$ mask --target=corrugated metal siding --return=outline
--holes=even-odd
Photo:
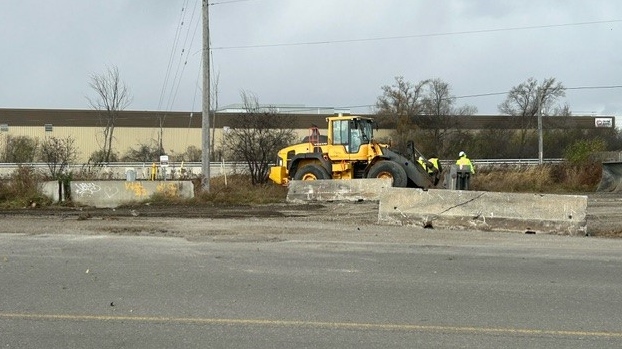
[[[9,132],[0,132],[0,138],[8,135],[13,136],[25,136],[43,141],[47,137],[51,136],[64,139],[70,136],[74,138],[76,147],[78,151],[78,163],[86,163],[91,154],[100,149],[103,142],[102,128],[96,127],[64,127],[54,126],[53,132],[45,132],[43,126],[32,127],[20,126],[9,127]],[[152,145],[158,138],[159,128],[129,127],[115,127],[114,134],[113,149],[122,157],[130,148],[136,148],[142,144]],[[166,152],[170,154],[183,154],[189,146],[202,147],[202,130],[195,128],[165,128],[163,134],[163,145]],[[222,141],[223,129],[217,129],[214,138],[215,147],[219,148]],[[309,134],[308,129],[293,130],[298,134],[298,141]],[[322,133],[326,133],[325,129]]]
[[[8,132],[0,131],[0,138],[5,135],[26,136],[43,140],[47,135],[61,138],[74,137],[79,153],[79,162],[85,163],[93,152],[101,149],[102,131],[97,118],[97,112],[92,110],[51,110],[5,109],[0,108],[0,124],[8,124]],[[159,122],[162,112],[144,111],[122,111],[115,128],[113,149],[122,156],[131,148],[135,148],[141,144],[151,144],[158,139]],[[184,153],[189,146],[201,147],[201,113],[194,113],[191,117],[189,112],[168,112],[164,118],[163,144],[166,152],[179,154]],[[487,128],[512,128],[509,116],[495,115],[497,116],[469,116],[457,117],[459,127],[466,130],[475,130]],[[326,115],[310,114],[291,114],[292,121],[289,125],[294,128],[300,139],[308,135],[310,125],[317,125],[324,136],[326,132]],[[545,128],[580,128],[587,129],[595,127],[595,117],[544,117],[543,122]],[[218,113],[212,120],[216,125],[214,144],[219,149],[222,137],[222,127],[231,125],[231,121],[240,116],[237,114]],[[388,136],[391,130],[381,129],[375,132],[378,138]],[[44,124],[52,124],[52,132],[45,132]],[[533,125],[537,124],[534,118]]]
[[[0,124],[6,124],[10,126],[42,126],[47,123],[56,126],[83,127],[92,127],[101,126],[97,110],[12,109],[0,108]],[[202,128],[201,112],[172,112],[150,111],[121,111],[116,123],[116,127],[159,127],[161,119],[165,128]],[[468,115],[466,116],[453,116],[455,122],[461,129],[516,128],[509,116],[501,115]],[[542,118],[544,126],[548,128],[570,128],[574,127],[585,128],[595,128],[595,116],[573,116],[569,117],[553,116],[547,116]],[[291,118],[291,126],[296,129],[305,129],[314,125],[323,128],[326,124],[325,118],[331,115],[309,114],[282,114],[286,117]],[[234,113],[217,113],[210,120],[211,124],[218,128],[231,125],[233,120],[241,115]],[[531,121],[534,128],[537,123],[535,116]],[[427,126],[424,122],[419,127],[423,128]]]

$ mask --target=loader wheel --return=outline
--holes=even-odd
[[[304,166],[297,171],[294,176],[294,180],[316,180],[331,179],[331,175],[321,166],[316,164],[310,164]]]
[[[383,160],[378,162],[374,165],[373,165],[368,174],[367,178],[385,178],[392,179],[392,187],[407,187],[408,179],[405,170],[398,164],[394,162],[390,161]]]

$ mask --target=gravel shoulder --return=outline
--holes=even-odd
[[[312,234],[316,238],[323,236],[328,239],[333,235],[346,234],[377,234],[392,231],[396,234],[401,230],[410,231],[418,227],[390,227],[377,225],[378,202],[346,203],[249,205],[244,206],[182,205],[145,205],[108,209],[65,207],[32,208],[0,211],[0,233],[35,234],[123,235],[183,237],[189,240],[277,241],[301,237],[306,234]],[[622,238],[622,195],[610,193],[588,193],[588,233],[592,236]]]

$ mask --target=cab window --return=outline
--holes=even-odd
[[[334,120],[333,123],[333,144],[338,145],[348,145],[348,120]]]

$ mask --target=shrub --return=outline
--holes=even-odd
[[[0,207],[5,208],[21,208],[25,207],[47,205],[51,203],[50,199],[43,195],[41,188],[42,176],[35,171],[33,167],[20,166],[8,179],[0,181]]]
[[[589,158],[592,153],[598,152],[602,152],[606,150],[606,143],[604,140],[596,138],[587,140],[586,139],[580,140],[576,142],[569,146],[565,149],[564,156],[570,163],[575,164],[584,164],[589,162]]]
[[[105,159],[106,155],[104,150],[97,150],[92,153],[89,158],[88,162],[94,164],[108,163]],[[119,161],[119,157],[117,153],[112,151],[109,155],[109,160],[108,162],[117,162]]]

